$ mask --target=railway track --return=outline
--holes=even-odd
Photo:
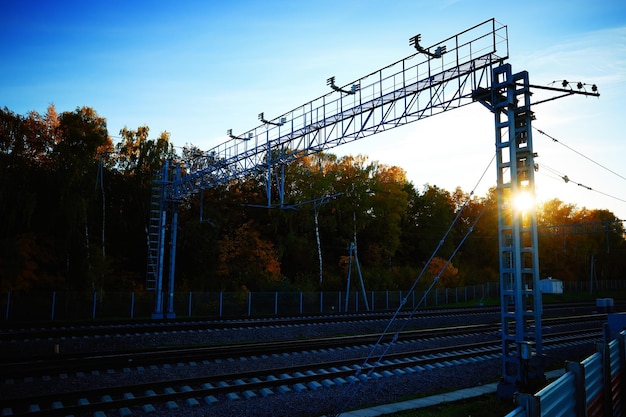
[[[209,414],[199,411],[198,415],[232,415],[232,410],[261,402],[298,403],[294,398],[318,396],[325,401],[340,391],[356,387],[370,387],[372,383],[406,385],[398,382],[406,378],[421,378],[428,381],[437,380],[441,373],[459,374],[474,369],[472,378],[500,367],[501,344],[496,311],[477,309],[465,314],[448,311],[419,318],[395,339],[393,332],[381,339],[379,329],[388,323],[388,317],[379,314],[333,320],[268,320],[261,324],[250,321],[232,321],[233,325],[214,330],[206,329],[206,324],[184,322],[180,328],[174,324],[158,331],[125,333],[114,331],[108,326],[95,334],[83,329],[64,337],[58,330],[43,329],[44,338],[33,329],[21,332],[26,337],[0,341],[0,348],[26,346],[35,343],[69,342],[86,343],[67,353],[52,353],[48,348],[43,355],[1,355],[0,363],[0,415],[63,415],[108,417],[150,414],[156,416],[196,415],[192,412],[210,407]],[[551,309],[544,321],[544,350],[558,351],[563,345],[575,350],[581,346],[592,347],[601,337],[601,323],[606,320],[606,314],[570,315],[591,307],[576,305]],[[365,364],[363,358],[389,350],[374,370],[371,363]],[[110,349],[110,340],[131,340],[132,349]],[[288,412],[281,414],[274,411],[266,413],[250,414],[249,410],[239,415],[310,415]],[[214,338],[218,335],[239,335],[225,342]],[[268,340],[258,342],[253,339],[260,334],[268,335]],[[143,345],[147,336],[159,341]],[[565,333],[575,328],[579,334]],[[324,335],[312,337],[313,331]]]
[[[255,342],[210,346],[166,347],[157,349],[139,349],[135,350],[98,353],[89,352],[85,353],[48,355],[19,360],[8,358],[0,358],[0,374],[7,378],[31,377],[71,372],[89,372],[99,369],[121,369],[131,364],[135,366],[149,366],[178,361],[186,362],[261,355],[281,354],[307,350],[341,348],[358,345],[368,345],[378,342],[389,343],[395,334],[388,334],[381,338],[380,334],[361,334],[359,335],[339,336],[294,340],[278,340],[259,343]],[[471,334],[495,334],[501,328],[499,323],[479,324],[410,330],[401,332],[399,340],[415,340],[459,336]],[[550,318],[543,320],[543,327],[570,323],[574,320],[579,323],[601,321],[606,319],[606,314]]]
[[[393,314],[388,313],[371,313],[316,315],[297,317],[271,317],[250,319],[198,320],[174,320],[124,321],[105,323],[95,323],[91,322],[63,324],[44,323],[38,326],[27,327],[17,324],[7,324],[0,332],[0,342],[12,340],[39,339],[66,337],[71,336],[76,337],[113,335],[179,331],[184,331],[232,329],[245,329],[262,327],[314,325],[353,322],[373,322],[378,321],[387,323]],[[498,313],[500,309],[488,307],[477,307],[473,308],[429,310],[420,311],[419,317],[423,318],[447,316],[472,315],[478,314],[483,315]],[[406,318],[409,313],[400,313],[398,319]]]
[[[126,335],[207,330],[260,328],[282,326],[297,326],[344,323],[351,322],[376,322],[387,323],[392,316],[391,312],[385,313],[372,313],[317,315],[296,317],[271,317],[251,319],[211,320],[181,320],[140,321],[142,320],[107,322],[83,322],[63,324],[58,324],[46,322],[35,326],[26,327],[19,323],[4,323],[0,329],[0,343],[6,343],[24,341],[37,341],[47,339]],[[415,318],[425,319],[444,316],[453,317],[500,315],[500,307],[468,307],[463,308],[428,310],[419,311]],[[565,304],[553,304],[544,306],[544,316],[578,313],[590,313],[596,306],[592,303],[569,303]],[[400,312],[398,319],[408,318],[409,312]]]
[[[0,405],[3,415],[26,416],[96,415],[129,415],[154,412],[159,409],[163,412],[177,410],[182,407],[191,408],[272,396],[328,389],[347,389],[367,381],[397,378],[410,374],[424,374],[443,368],[454,368],[500,359],[501,344],[496,340],[463,345],[387,354],[380,362],[370,361],[366,363],[364,356],[349,359],[276,368],[266,368],[245,372],[122,385],[5,400]],[[603,333],[599,330],[554,333],[544,339],[545,350],[556,349],[563,345],[589,344],[601,339]]]

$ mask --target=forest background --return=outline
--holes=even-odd
[[[351,243],[356,243],[363,279],[368,290],[404,290],[410,287],[457,216],[458,218],[421,282],[428,286],[472,227],[472,231],[437,283],[446,288],[499,281],[497,205],[494,188],[481,198],[458,188],[452,192],[427,183],[420,189],[407,180],[403,168],[382,164],[362,155],[341,157],[324,153],[298,159],[286,166],[285,204],[293,209],[271,209],[258,207],[267,204],[263,173],[211,189],[184,202],[179,219],[176,271],[177,291],[291,291],[342,290],[346,280]],[[145,291],[147,260],[147,235],[153,179],[166,158],[185,162],[188,170],[203,151],[187,144],[178,155],[166,131],[151,139],[149,126],[121,130],[119,142],[113,143],[104,118],[88,106],[58,114],[52,104],[44,115],[33,111],[21,116],[6,108],[0,110],[0,291]],[[626,266],[626,242],[622,223],[611,211],[582,209],[555,198],[538,207],[540,274],[566,281],[589,281],[591,273],[598,280],[621,280]],[[588,225],[602,222],[611,225],[602,232],[588,233],[588,228],[578,227],[579,233],[546,233],[560,226],[562,231],[572,230],[565,225]]]

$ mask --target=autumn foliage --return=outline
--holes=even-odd
[[[338,157],[332,154],[322,153],[295,158],[285,165],[284,202],[277,201],[279,183],[275,175],[271,179],[272,208],[268,208],[265,173],[261,172],[220,187],[210,188],[181,203],[176,264],[178,289],[201,291],[230,290],[344,290],[351,243],[358,249],[358,258],[367,290],[407,290],[425,266],[427,270],[424,287],[437,277],[439,287],[452,287],[498,280],[498,219],[495,192],[471,199],[461,188],[451,192],[427,183],[418,188],[407,180],[402,168],[373,161],[362,155]],[[152,138],[148,126],[121,129],[117,144],[112,141],[105,119],[88,107],[58,113],[52,105],[44,115],[34,112],[21,116],[5,108],[0,111],[0,292],[47,290],[142,290],[145,286],[147,247],[146,241],[153,179],[164,159],[182,161],[186,170],[202,169],[202,150],[187,144],[179,156],[165,131]],[[541,275],[567,280],[588,280],[592,271],[598,279],[621,279],[626,266],[626,247],[622,224],[607,210],[586,210],[555,199],[544,204],[538,213]],[[599,233],[546,233],[551,225],[610,224]],[[447,263],[477,218],[481,218],[452,260]],[[425,265],[436,247],[441,246],[431,264]],[[447,240],[440,241],[457,216]]]
[[[448,288],[453,288],[459,286],[459,278],[458,269],[454,267],[452,263],[448,260],[443,259],[439,257],[434,257],[428,265],[426,270],[436,279],[438,279],[438,284],[443,287]]]

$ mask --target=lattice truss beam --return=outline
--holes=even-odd
[[[175,200],[186,197],[203,189],[223,185],[245,176],[269,171],[272,166],[285,164],[297,158],[327,150],[337,146],[472,103],[474,90],[490,88],[492,66],[508,58],[508,28],[491,19],[427,48],[420,48],[418,52],[342,87],[334,85],[334,77],[328,80],[333,91],[270,120],[265,120],[263,114],[258,115],[263,123],[251,130],[235,136],[229,131],[231,139],[206,152],[204,156],[188,163],[188,173],[170,184],[168,195]]]

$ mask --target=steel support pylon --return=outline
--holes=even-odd
[[[498,387],[498,396],[509,398],[515,393],[533,391],[545,382],[543,366],[542,331],[541,321],[542,313],[542,303],[540,284],[534,174],[535,170],[531,123],[533,118],[530,103],[529,79],[526,70],[513,75],[510,63],[493,69],[491,90],[483,93],[479,100],[494,113],[497,168],[497,191],[501,300],[502,377]],[[522,198],[533,203],[525,207],[518,203]]]

